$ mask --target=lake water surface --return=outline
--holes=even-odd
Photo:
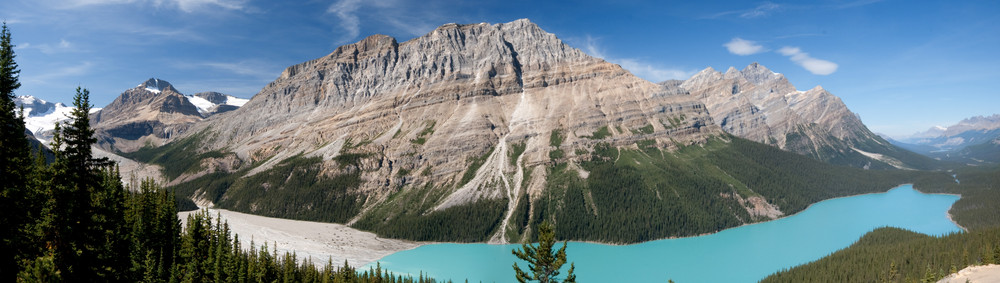
[[[777,271],[812,261],[848,246],[873,229],[885,226],[899,227],[930,235],[941,235],[962,230],[947,218],[947,210],[960,197],[951,195],[922,194],[907,184],[884,193],[862,195],[822,201],[795,215],[772,221],[739,227],[704,236],[659,240],[637,244],[619,246],[588,243],[570,242],[567,249],[568,260],[575,263],[578,282],[666,282],[668,278],[678,282],[755,282]],[[439,280],[451,279],[457,282],[514,282],[512,266],[516,258],[510,252],[521,245],[456,244],[431,244],[389,255],[380,260],[381,266],[393,272],[417,276],[420,272]],[[522,269],[528,268],[524,262],[518,262]]]

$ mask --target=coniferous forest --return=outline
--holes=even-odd
[[[378,267],[367,270],[358,270],[346,264],[336,268],[329,260],[324,265],[297,259],[295,254],[279,254],[264,243],[263,247],[242,247],[237,237],[232,235],[227,225],[204,212],[193,214],[182,228],[177,215],[177,201],[173,193],[148,180],[125,186],[115,164],[105,159],[94,158],[90,148],[96,141],[89,119],[90,106],[88,89],[77,88],[69,123],[57,124],[50,148],[53,159],[46,160],[46,149],[30,147],[22,117],[14,102],[14,91],[20,86],[18,79],[19,71],[10,41],[10,31],[4,23],[0,40],[0,171],[0,264],[0,281],[7,282],[349,282],[435,282],[430,278],[394,275]]]

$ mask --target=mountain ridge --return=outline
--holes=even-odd
[[[723,74],[710,67],[697,73],[677,86],[689,92],[703,101],[716,122],[728,133],[829,162],[863,168],[918,168],[927,169],[934,166],[930,160],[894,146],[868,129],[856,114],[850,111],[840,98],[819,86],[804,91],[796,89],[784,76],[754,62],[741,70],[731,67]],[[667,88],[677,83],[660,83]]]

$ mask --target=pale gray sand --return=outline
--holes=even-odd
[[[967,282],[974,283],[1000,282],[1000,265],[990,264],[991,265],[977,266],[971,266],[961,270],[958,273],[952,274],[937,282],[939,283],[963,283]]]
[[[372,233],[362,231],[340,224],[292,220],[259,216],[219,209],[207,209],[214,219],[218,214],[228,223],[233,233],[239,236],[242,245],[247,249],[252,239],[258,248],[266,242],[270,249],[276,245],[279,256],[285,252],[295,252],[300,261],[311,256],[313,262],[321,266],[326,264],[328,258],[332,258],[334,266],[341,266],[346,259],[351,266],[359,267],[396,252],[415,248],[423,244],[418,242],[381,238]],[[191,212],[182,212],[177,215],[184,221]]]

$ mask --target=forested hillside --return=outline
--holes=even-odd
[[[774,274],[762,282],[933,282],[947,275],[970,265],[1000,263],[1000,167],[965,167],[954,171],[955,179],[934,177],[921,179],[914,184],[915,188],[925,192],[962,194],[961,198],[954,204],[949,212],[958,224],[969,231],[940,237],[935,237],[893,228],[879,229],[869,233],[853,245],[817,261]]]

